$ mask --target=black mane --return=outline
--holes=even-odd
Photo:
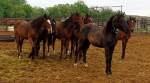
[[[33,20],[32,20],[31,24],[33,28],[41,28],[43,21],[44,23],[45,18],[42,16],[41,16],[37,18]]]
[[[105,28],[106,33],[110,32],[114,32],[116,26],[114,24],[116,23],[114,22],[118,23],[116,21],[118,20],[123,17],[124,19],[124,14],[122,13],[118,13],[114,15],[113,15],[108,21]]]

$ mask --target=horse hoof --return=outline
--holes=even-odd
[[[86,63],[83,65],[86,67],[88,67],[88,64]]]
[[[77,66],[77,63],[74,63],[74,66]]]
[[[113,73],[109,71],[105,73],[107,74],[107,76],[111,75]]]

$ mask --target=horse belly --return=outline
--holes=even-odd
[[[103,39],[102,35],[96,34],[92,34],[88,36],[88,39],[90,43],[94,46],[98,47],[102,47],[100,48],[104,47],[103,40]]]

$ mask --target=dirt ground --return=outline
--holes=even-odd
[[[64,59],[60,61],[59,62],[60,47],[60,43],[61,42],[57,41],[56,46],[56,51],[54,55],[51,50],[51,54],[50,56],[46,56],[46,59],[42,60],[42,52],[40,52],[40,57],[35,59],[34,61],[30,60],[28,57],[28,55],[30,51],[30,46],[29,44],[26,40],[23,47],[23,57],[20,61],[17,57],[16,44],[15,42],[0,42],[0,83],[150,83],[150,34],[133,34],[133,35],[129,41],[127,47],[125,60],[121,60],[121,42],[119,41],[115,49],[115,51],[113,55],[112,68],[112,75],[110,76],[106,76],[105,72],[105,64],[104,51],[103,49],[90,46],[90,49],[88,50],[87,59],[89,66],[90,67],[85,68],[82,59],[79,63],[77,67],[73,66],[74,59]]]

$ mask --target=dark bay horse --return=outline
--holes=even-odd
[[[49,46],[50,44],[53,44],[53,39],[54,37],[53,37],[54,35],[53,35],[55,31],[55,20],[54,19],[49,18],[50,19],[50,23],[51,23],[51,33],[48,33],[47,29],[46,28],[41,29],[41,31],[39,32],[39,35],[37,39],[37,43],[36,46],[37,46],[37,57],[39,53],[39,50],[40,50],[40,43],[41,43],[41,41],[43,41],[43,60],[45,58],[45,46],[46,46],[46,41],[48,45],[48,52],[49,52]],[[54,47],[53,47],[53,50],[54,50]],[[33,49],[32,52],[33,52]],[[53,45],[53,46],[55,46]],[[47,41],[48,41],[48,42]]]
[[[59,21],[56,21],[55,30],[55,32],[54,37],[55,37],[53,41],[54,43],[56,39],[56,38],[61,40],[61,51],[60,60],[62,57],[62,55],[67,54],[68,48],[69,44],[68,46],[69,41],[74,39],[74,35],[73,35],[75,30],[76,30],[81,26],[85,23],[84,22],[82,16],[78,13],[74,13],[64,21],[63,22]]]
[[[97,28],[99,27],[94,24],[87,24],[83,26],[80,32],[81,32],[80,37],[79,35],[78,45],[77,49],[75,53],[76,58],[75,59],[75,64],[73,65],[77,66],[77,62],[79,54],[81,51],[83,54],[83,61],[85,64],[85,66],[88,66],[86,60],[86,54],[88,49],[91,43],[94,46],[102,48],[106,49],[105,50],[106,67],[105,73],[106,72],[107,76],[108,75],[112,73],[111,71],[111,67],[112,57],[115,46],[117,42],[116,34],[117,30],[118,29],[126,33],[127,34],[129,34],[129,28],[127,23],[124,17],[125,17],[124,14],[120,13],[117,14],[111,17],[108,21],[106,25],[106,27],[102,28]]]
[[[49,53],[49,45],[51,45],[52,44],[53,45],[53,50],[54,50],[54,42],[53,41],[54,41],[54,38],[55,38],[54,35],[55,34],[55,24],[56,24],[55,20],[50,18],[50,23],[51,23],[51,33],[48,33],[47,29],[46,28],[44,28],[40,31],[38,39],[37,39],[37,49],[38,51],[37,51],[37,57],[39,53],[39,50],[40,50],[40,42],[43,41],[43,58],[45,58],[45,46],[47,41],[47,46],[48,46],[48,53]],[[49,54],[48,55],[49,55]]]
[[[122,54],[121,58],[124,59],[125,58],[125,54],[126,46],[130,37],[131,37],[131,34],[134,30],[136,23],[136,18],[132,17],[129,17],[127,21],[127,23],[129,27],[130,32],[127,36],[123,31],[119,31],[117,35],[118,35],[117,38],[117,39],[122,41]]]
[[[29,21],[21,21],[15,24],[14,29],[16,40],[18,52],[18,57],[21,58],[21,54],[20,54],[22,51],[22,46],[24,39],[28,39],[31,44],[32,48],[32,50],[29,56],[30,57],[33,59],[36,54],[37,57],[37,40],[41,31],[41,30],[46,29],[48,32],[49,34],[51,31],[51,23],[49,18],[45,13],[44,15],[37,18],[33,20],[28,22]]]

